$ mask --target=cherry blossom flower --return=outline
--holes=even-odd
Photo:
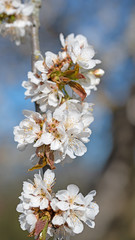
[[[79,192],[79,188],[75,185],[71,184],[67,186],[67,190],[59,190],[56,194],[52,192],[52,188],[54,184],[55,178],[54,172],[48,169],[45,172],[42,179],[41,173],[34,175],[34,182],[29,181],[23,183],[23,191],[20,197],[20,202],[17,207],[17,211],[20,213],[19,220],[22,230],[26,230],[31,234],[29,236],[42,237],[43,231],[46,227],[47,240],[50,237],[59,238],[63,238],[69,240],[70,236],[81,233],[83,231],[84,227],[83,223],[86,223],[89,227],[94,228],[95,224],[94,220],[99,211],[99,208],[97,204],[93,202],[93,198],[96,194],[96,192],[92,191],[85,197]]]
[[[28,75],[28,81],[23,81],[22,86],[27,89],[25,93],[26,98],[31,98],[32,103],[33,102],[36,102],[40,107],[41,111],[44,112],[47,110],[47,106],[57,107],[60,103],[63,96],[64,97],[63,93],[58,89],[58,87],[55,82],[52,82],[47,80],[43,80],[43,78],[41,78],[35,75],[31,72],[29,72]]]
[[[21,121],[19,126],[14,127],[14,133],[15,137],[14,140],[19,143],[18,144],[17,148],[20,150],[24,150],[27,145],[33,143],[34,143],[34,141],[40,137],[40,124],[43,123],[43,118],[39,113],[25,110],[26,111],[23,111],[24,114],[27,118],[22,121]]]
[[[0,28],[0,34],[1,32],[4,36],[8,34],[11,35],[11,36],[17,45],[19,45],[20,44],[22,39],[25,37],[26,33],[30,31],[30,26],[31,28],[32,24],[30,17],[32,13],[34,6],[31,1],[29,2],[23,3],[22,4],[20,0],[12,0],[14,1],[8,0],[2,0],[0,4],[0,21],[1,25]]]
[[[88,142],[91,131],[88,127],[92,123],[94,119],[91,111],[92,109],[92,104],[85,103],[85,102],[81,104],[79,101],[75,100],[69,100],[64,103],[58,108],[55,110],[53,116],[57,121],[62,122],[64,128],[67,135],[66,141],[64,142],[62,152],[63,152],[68,155],[69,155],[70,158],[74,158],[77,156],[82,156],[87,150],[86,146],[83,144]]]
[[[81,233],[84,229],[83,222],[87,224],[89,227],[93,228],[95,225],[94,220],[99,211],[99,207],[96,203],[92,202],[93,198],[96,194],[95,190],[91,192],[85,197],[80,193],[79,194],[79,189],[76,185],[72,184],[71,184],[67,186],[67,190],[61,190],[56,193],[56,198],[54,198],[51,202],[51,206],[56,213],[56,214],[52,220],[52,223],[57,226],[63,226],[64,229],[72,234],[72,235]]]
[[[82,71],[82,75],[83,74],[85,78],[78,80],[78,84],[79,82],[84,89],[88,97],[90,95],[91,91],[91,90],[95,90],[93,91],[97,90],[97,85],[99,85],[100,81],[100,76],[101,78],[104,74],[104,72],[102,69],[98,69],[96,70],[90,71],[92,70],[86,71]]]
[[[62,33],[60,35],[60,40],[63,47],[66,48],[68,53],[72,60],[74,64],[77,63],[79,64],[80,68],[85,69],[91,69],[101,62],[100,60],[96,60],[92,59],[94,57],[95,53],[95,52],[92,46],[88,44],[86,37],[85,37],[82,35],[77,35],[75,38],[73,34],[68,35],[66,39],[64,41],[64,37]]]
[[[77,156],[81,156],[86,153],[87,149],[85,145],[89,140],[91,133],[89,126],[94,120],[92,113],[92,104],[87,103],[85,102],[81,103],[77,100],[69,100],[65,102],[53,112],[49,110],[44,114],[42,115],[36,112],[28,111],[24,110],[24,114],[27,118],[22,121],[18,127],[17,125],[14,129],[15,141],[19,143],[17,146],[19,150],[23,150],[28,144],[33,144],[33,148],[37,148],[36,155],[32,155],[31,159],[35,159],[35,156],[38,162],[38,157],[43,158],[47,158],[45,151],[47,150],[45,146],[49,146],[49,151],[52,151],[53,155],[53,159],[54,163],[58,163],[64,160],[67,154],[72,160]]]
[[[34,175],[34,182],[24,182],[23,185],[23,191],[21,194],[20,198],[20,202],[17,206],[17,211],[21,214],[19,218],[19,220],[22,230],[28,230],[28,232],[32,232],[34,229],[36,225],[36,223],[38,219],[38,212],[42,211],[47,209],[49,205],[49,201],[50,201],[52,197],[51,194],[55,179],[55,173],[48,169],[44,174],[43,179],[42,178],[41,173],[37,174]]]
[[[23,81],[22,86],[26,89],[25,94],[26,98],[31,98],[31,101],[39,105],[40,111],[45,112],[51,108],[55,108],[61,105],[62,102],[68,99],[73,98],[77,99],[76,93],[80,97],[82,101],[89,95],[92,89],[96,90],[98,85],[100,81],[100,77],[103,76],[104,72],[102,69],[93,69],[100,60],[94,60],[93,57],[95,54],[93,47],[89,45],[87,39],[82,35],[77,35],[76,37],[72,34],[68,35],[64,41],[64,36],[60,33],[60,39],[63,47],[62,51],[57,54],[55,54],[49,51],[46,52],[44,58],[41,54],[37,54],[40,59],[35,62],[36,72],[28,72],[28,81]],[[66,88],[68,86],[72,89],[69,94]],[[71,94],[72,90],[75,94]]]

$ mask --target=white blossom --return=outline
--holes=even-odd
[[[31,233],[34,229],[38,218],[34,211],[34,207],[35,209],[39,208],[40,210],[44,210],[48,208],[49,204],[49,200],[50,202],[52,198],[51,194],[52,190],[52,186],[54,185],[55,175],[52,171],[48,169],[44,174],[43,179],[42,178],[41,173],[37,174],[34,175],[34,182],[24,182],[23,185],[23,191],[21,194],[20,198],[20,202],[17,206],[17,208],[16,210],[21,214],[19,218],[19,220],[22,230],[27,230]]]
[[[95,90],[93,91],[97,90],[97,85],[99,85],[100,81],[100,77],[104,75],[104,71],[102,69],[98,69],[94,71],[88,70],[90,71],[82,71],[82,75],[83,74],[85,78],[79,80],[78,83],[80,83],[80,84],[84,89],[87,94],[87,96],[89,96],[91,92],[91,90]]]
[[[93,198],[96,194],[96,191],[91,191],[89,194],[84,197],[82,195],[82,199],[84,202],[84,214],[81,216],[80,217],[81,220],[86,223],[89,227],[93,228],[95,227],[95,223],[94,221],[95,217],[99,212],[99,206],[94,202],[92,202]]]
[[[97,63],[98,64],[102,62],[101,61],[93,59],[95,52],[92,46],[88,44],[86,37],[85,37],[82,35],[77,35],[75,38],[74,34],[72,34],[68,35],[66,39],[64,41],[64,37],[63,34],[60,34],[60,39],[61,43],[64,48],[67,48],[67,51],[72,60],[74,64],[78,63],[80,67],[80,68],[85,69],[91,69],[95,67]]]
[[[23,182],[23,190],[19,198],[20,202],[17,206],[17,211],[22,214],[19,217],[20,226],[24,230],[26,230],[32,234],[37,237],[42,236],[42,231],[44,227],[38,233],[39,236],[36,235],[37,229],[37,224],[44,219],[47,219],[48,223],[47,232],[47,240],[50,237],[54,237],[54,239],[63,238],[69,240],[70,236],[81,233],[83,231],[84,227],[83,223],[86,223],[89,227],[94,228],[95,224],[94,220],[99,211],[99,208],[97,204],[92,201],[97,192],[92,191],[85,197],[79,192],[79,188],[75,185],[71,184],[67,186],[67,190],[59,190],[56,194],[52,192],[52,188],[54,184],[55,179],[55,175],[53,171],[48,169],[45,172],[42,179],[41,173],[34,175],[34,182],[28,181]]]
[[[15,141],[18,142],[18,146],[17,146],[19,150],[23,150],[28,144],[33,144],[33,147],[37,148],[41,146],[49,146],[51,151],[53,151],[54,155],[54,162],[57,163],[64,160],[67,154],[71,159],[76,158],[76,156],[82,156],[87,150],[85,143],[87,143],[91,134],[89,127],[93,120],[92,109],[92,105],[85,102],[81,103],[76,100],[69,100],[65,102],[53,112],[49,110],[44,114],[42,115],[36,112],[28,111],[24,110],[24,114],[27,118],[22,121],[18,127],[17,125],[14,129]],[[32,159],[36,157],[33,155]]]
[[[70,94],[66,90],[66,85],[70,86],[72,90],[76,94],[71,94],[73,98],[77,99],[76,93],[78,94],[82,101],[89,95],[92,89],[96,90],[98,85],[100,81],[100,77],[105,73],[102,69],[92,69],[101,61],[93,59],[95,52],[92,46],[88,44],[87,38],[82,35],[77,35],[76,37],[72,34],[68,35],[65,41],[63,34],[60,34],[60,39],[63,47],[62,51],[57,54],[49,51],[46,52],[44,57],[38,52],[38,59],[35,63],[35,72],[28,72],[28,81],[23,81],[22,86],[26,89],[25,94],[26,98],[31,98],[31,101],[39,105],[39,107],[42,112],[46,112],[48,109],[53,108],[53,109],[61,105],[62,102],[70,98]]]
[[[46,111],[48,106],[55,107],[56,107],[60,104],[61,100],[64,95],[63,94],[58,88],[57,84],[54,82],[46,80],[44,80],[41,78],[37,77],[31,72],[29,72],[28,75],[28,81],[23,81],[22,86],[27,89],[26,90],[25,94],[26,98],[31,98],[32,103],[33,102],[36,102],[39,106],[41,111],[44,112]]]
[[[1,22],[0,31],[4,36],[8,34],[11,35],[11,36],[18,46],[20,44],[22,39],[25,37],[26,33],[30,31],[30,26],[31,28],[32,24],[30,17],[32,13],[34,6],[31,1],[29,2],[23,3],[22,4],[20,0],[12,0],[14,1],[8,0],[2,0],[0,4],[0,10]]]
[[[82,156],[87,150],[86,146],[83,144],[88,142],[89,141],[89,137],[92,131],[88,128],[90,124],[91,124],[93,120],[93,116],[91,111],[92,107],[92,105],[87,103],[82,103],[82,105],[79,101],[75,100],[69,100],[64,103],[58,108],[54,111],[53,117],[57,120],[62,123],[67,137],[66,138],[66,142],[65,140],[61,150],[65,155],[67,154],[70,158],[74,158],[77,156]]]
[[[56,198],[54,198],[51,202],[51,206],[56,213],[52,221],[53,224],[57,226],[62,226],[63,224],[63,228],[67,231],[66,227],[68,224],[68,228],[72,234],[78,234],[82,232],[84,228],[83,223],[83,222],[87,224],[89,227],[93,228],[95,225],[94,220],[99,211],[99,207],[96,203],[92,202],[93,198],[96,194],[95,190],[91,192],[85,197],[80,193],[79,194],[79,189],[76,185],[72,184],[68,185],[67,190],[61,190],[56,193]]]
[[[37,138],[38,140],[38,135],[40,132],[40,124],[43,120],[43,117],[38,113],[30,111],[25,111],[27,110],[23,111],[24,114],[27,118],[20,122],[19,126],[14,127],[14,136],[15,134],[14,140],[19,143],[18,144],[17,148],[20,150],[24,150],[25,147],[29,144],[35,143],[34,142]]]

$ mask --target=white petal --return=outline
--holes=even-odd
[[[76,56],[80,55],[81,51],[78,41],[74,42],[73,46],[73,50]]]
[[[78,186],[74,185],[75,184],[71,184],[67,186],[67,190],[68,190],[70,196],[75,196],[79,193],[79,189]]]
[[[50,123],[52,122],[52,113],[49,109],[46,114],[47,116],[47,122]]]
[[[38,71],[45,73],[47,73],[47,71],[44,66],[43,63],[43,62],[44,61],[40,60],[36,62],[35,63],[35,67],[36,67]]]
[[[57,207],[57,203],[60,202],[55,198],[53,199],[52,200],[50,204],[52,208],[54,211],[58,211],[60,209]]]
[[[31,15],[32,11],[33,11],[34,5],[30,3],[26,4],[25,4],[23,9],[22,12],[25,16],[27,16]]]
[[[43,142],[41,141],[41,137],[40,140],[39,138],[33,146],[34,147],[39,147],[43,145]]]
[[[46,58],[45,57],[46,65],[50,68],[51,68],[56,60],[57,59],[57,55],[49,51],[48,50],[45,54]]]
[[[56,140],[52,140],[54,141],[52,142],[50,147],[52,151],[53,150],[57,150],[60,149],[61,145],[61,143],[58,139],[54,139]]]
[[[54,232],[52,231],[54,231],[52,227],[48,227],[47,230],[47,234],[51,237],[53,237]],[[48,239],[48,238],[47,237],[47,239]]]
[[[56,197],[60,200],[64,201],[68,200],[69,194],[67,190],[61,190],[56,193]]]
[[[23,184],[23,189],[24,193],[28,193],[27,192],[30,194],[34,194],[33,193],[35,189],[34,186],[30,183],[26,181],[24,181]]]
[[[40,105],[39,107],[42,112],[46,112],[47,106],[46,102],[45,102],[41,104]]]
[[[94,120],[94,117],[90,114],[86,114],[82,117],[82,121],[84,125],[84,127],[88,127]]]
[[[55,173],[51,170],[50,169],[46,170],[44,174],[44,178],[43,178],[46,184],[50,186],[51,186],[54,181],[55,177]]]
[[[75,38],[79,43],[80,47],[87,47],[88,45],[87,38],[80,34],[78,34]]]
[[[26,143],[20,144],[20,142],[17,146],[17,149],[21,151],[25,150],[25,149],[27,145]]]
[[[94,218],[95,220],[95,216],[99,213],[99,206],[95,203],[92,202],[90,205],[90,207],[86,208],[86,214],[89,218],[93,220]]]
[[[60,210],[65,211],[69,209],[69,203],[68,203],[64,201],[59,201],[57,204],[57,206]]]
[[[53,141],[53,137],[51,133],[48,133],[46,132],[42,134],[40,139],[36,141],[36,143],[32,146],[36,147],[40,146],[44,144],[47,145],[51,143]]]
[[[40,205],[40,197],[34,196],[31,197],[30,206],[33,207],[39,207]]]
[[[77,157],[75,156],[73,150],[71,146],[67,146],[66,153],[69,157],[73,159]]]
[[[58,104],[58,100],[57,93],[51,93],[53,94],[49,94],[48,99],[48,104],[51,106],[56,107]]]
[[[74,139],[74,141],[72,143],[72,148],[75,154],[75,155],[80,156],[82,156],[85,152],[86,154],[87,149],[85,145],[80,141],[78,139]]]
[[[59,226],[64,224],[65,222],[64,218],[63,217],[59,215],[55,215],[52,220],[52,224],[54,225],[58,225]]]
[[[42,210],[47,208],[48,206],[48,202],[47,198],[44,197],[40,204],[40,209]]]
[[[91,220],[86,220],[86,222],[85,222],[90,228],[94,228],[95,226],[95,222]]]
[[[85,200],[84,196],[80,193],[76,196],[75,201],[75,203],[82,205],[83,205]]]
[[[24,209],[22,204],[21,203],[17,205],[16,211],[22,213],[24,212]]]
[[[28,223],[28,224],[32,225],[36,224],[37,220],[34,214],[30,214],[28,215],[27,215],[26,219]]]
[[[51,143],[52,142],[54,138],[52,134],[50,133],[45,132],[45,133],[42,134],[41,138],[43,143],[47,145]]]
[[[87,207],[91,202],[92,201],[94,196],[96,195],[96,191],[94,190],[92,191],[88,194],[85,196],[85,203]]]
[[[71,216],[66,219],[68,220],[66,220],[69,226],[70,227],[71,227],[74,233],[78,234],[82,232],[84,228],[83,224],[75,215],[71,215]]]
[[[61,32],[59,36],[60,37],[60,41],[62,46],[65,47],[65,43],[64,36]]]
[[[66,71],[68,69],[69,65],[69,63],[65,63],[61,69],[62,72]]]

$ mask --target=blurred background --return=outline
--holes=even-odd
[[[115,240],[135,240],[135,177],[134,179],[135,168],[135,70],[135,1],[131,0],[43,0],[43,4],[40,17],[41,19],[40,40],[42,55],[45,51],[49,50],[57,53],[60,49],[59,33],[63,32],[65,36],[70,33],[83,34],[88,38],[89,43],[93,45],[96,51],[96,58],[102,60],[101,68],[105,69],[105,74],[102,79],[97,91],[91,94],[88,101],[95,103],[94,112],[95,121],[91,125],[92,133],[91,140],[87,145],[88,149],[87,153],[82,157],[75,159],[71,164],[57,165],[56,175],[57,179],[55,190],[61,189],[65,189],[68,184],[73,183],[79,185],[81,193],[86,194],[91,190],[96,189],[97,191],[96,201],[100,207],[100,212],[96,219],[96,225],[95,229],[90,229],[86,226],[84,232],[78,236],[73,237],[74,240]],[[0,174],[1,178],[0,183],[1,190],[0,199],[0,238],[3,240],[15,239],[13,240],[22,240],[27,239],[27,232],[23,232],[20,228],[18,220],[18,214],[15,209],[19,201],[18,197],[22,190],[22,180],[33,179],[34,172],[28,174],[27,170],[32,166],[29,160],[32,150],[28,146],[25,152],[19,152],[16,148],[16,144],[13,139],[13,127],[17,125],[23,119],[22,110],[27,109],[34,110],[34,106],[30,101],[24,99],[24,90],[21,86],[22,81],[27,79],[27,73],[31,68],[31,44],[27,40],[22,46],[18,47],[7,38],[0,37],[0,103],[0,111],[1,115],[0,122]]]

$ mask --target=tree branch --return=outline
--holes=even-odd
[[[32,36],[32,70],[35,74],[37,71],[35,67],[35,61],[37,61],[40,53],[40,49],[39,36],[39,29],[40,25],[39,16],[41,5],[42,0],[33,0],[33,4],[35,5],[32,17],[32,34],[31,32]],[[35,103],[35,108],[36,112],[40,112],[39,105]],[[42,167],[43,173],[48,169],[50,169],[49,165],[48,165],[43,168]]]
[[[41,0],[33,0],[33,4],[35,5],[34,8],[32,18],[32,34],[31,32],[32,38],[32,70],[35,74],[36,73],[35,62],[38,58],[38,55],[40,52],[39,35],[39,26],[40,28],[39,14],[41,6]],[[35,108],[37,112],[40,112],[38,104],[35,104]]]

